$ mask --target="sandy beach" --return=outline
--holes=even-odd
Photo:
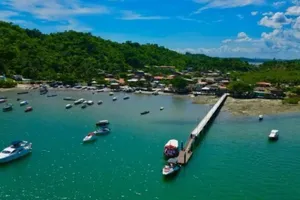
[[[228,97],[224,105],[223,110],[227,111],[236,116],[243,115],[251,116],[263,114],[276,114],[283,113],[300,112],[300,104],[296,105],[283,104],[281,100],[258,99],[236,99],[229,97]],[[212,105],[217,102],[218,98],[213,96],[199,96],[197,97],[193,97],[193,103],[200,104],[210,104]]]

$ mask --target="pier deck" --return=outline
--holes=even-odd
[[[218,112],[226,100],[226,99],[228,95],[227,93],[223,95],[218,101],[211,109],[202,120],[198,125],[191,133],[184,147],[179,153],[178,159],[178,163],[183,165],[188,163],[193,153],[193,151],[192,146],[199,134],[203,133],[204,129],[213,119],[213,118]]]

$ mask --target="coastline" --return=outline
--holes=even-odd
[[[257,116],[261,114],[264,115],[268,115],[286,113],[291,113],[300,112],[300,104],[296,105],[284,104],[283,105],[282,100],[259,99],[235,99],[231,97],[228,97],[223,107],[224,110],[230,113],[235,116]],[[196,97],[192,97],[193,99],[193,103],[198,104],[207,104],[212,105],[217,102],[218,98],[213,96],[200,96]]]
[[[271,114],[291,113],[300,112],[300,104],[296,105],[284,104],[283,105],[282,100],[258,99],[235,99],[231,97],[228,97],[223,107],[224,110],[230,113],[235,116],[257,116],[261,114],[266,115]],[[215,96],[204,96],[182,95],[178,95],[170,93],[163,93],[159,92],[159,95],[170,95],[176,98],[192,99],[192,103],[197,104],[204,104],[213,105],[217,102],[219,98]],[[35,87],[38,87],[38,85],[24,84],[19,84],[13,88],[0,88],[0,92],[3,92],[15,90],[31,90]],[[54,89],[50,89],[50,91],[76,91],[80,92],[81,90],[70,88],[56,88]],[[135,94],[148,95],[152,95],[152,92],[142,91],[144,92],[135,92]],[[104,91],[109,92],[110,90]]]

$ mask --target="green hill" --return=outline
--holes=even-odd
[[[24,29],[16,25],[0,21],[0,73],[4,73],[9,76],[13,74],[21,74],[26,77],[34,79],[56,79],[62,76],[67,76],[84,80],[93,78],[98,76],[99,71],[105,70],[110,73],[119,73],[127,71],[129,69],[142,69],[156,73],[152,66],[159,66],[161,65],[174,66],[179,70],[185,69],[191,67],[197,71],[215,69],[223,71],[247,71],[253,67],[247,63],[238,59],[213,58],[204,55],[182,54],[154,44],[147,44],[143,45],[129,41],[124,43],[118,43],[98,37],[94,36],[89,33],[83,33],[72,31],[68,31],[60,33],[44,34],[37,30]],[[146,69],[145,66],[151,66]]]

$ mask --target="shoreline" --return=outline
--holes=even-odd
[[[234,116],[257,116],[261,114],[263,115],[267,115],[287,113],[293,113],[300,112],[300,104],[296,105],[284,104],[283,105],[282,100],[258,99],[235,99],[231,97],[228,97],[223,107],[224,111],[228,112]],[[207,96],[179,95],[171,93],[167,93],[159,92],[159,96],[160,95],[172,96],[176,98],[182,98],[192,100],[192,104],[213,105],[217,102],[219,98],[215,96]],[[19,84],[13,88],[0,88],[0,92],[4,92],[16,90],[33,90],[33,87],[38,87],[38,85],[24,84]],[[49,91],[71,91],[78,92],[82,91],[81,89],[65,88],[59,88],[51,89],[50,87]],[[143,91],[141,92],[134,92],[134,94],[148,95],[152,95],[152,92]],[[112,90],[108,89],[103,92],[109,92]],[[97,91],[93,91],[89,91],[97,93]]]

